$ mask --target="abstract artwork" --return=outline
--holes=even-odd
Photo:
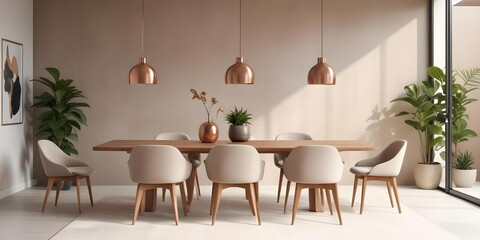
[[[23,45],[19,43],[4,39],[2,39],[1,44],[2,53],[1,62],[2,72],[1,70],[2,99],[1,103],[2,107],[2,125],[19,124],[23,122],[23,107],[22,109],[23,101],[22,93],[23,81]]]

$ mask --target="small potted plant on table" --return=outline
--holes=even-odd
[[[229,131],[229,139],[233,142],[244,142],[249,140],[250,136],[250,131],[249,127],[251,118],[251,114],[245,109],[241,108],[239,109],[235,106],[234,110],[231,110],[226,116],[226,121],[230,124]]]

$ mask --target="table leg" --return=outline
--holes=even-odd
[[[145,212],[154,212],[156,211],[157,195],[157,190],[156,188],[154,189],[146,190],[145,193]]]
[[[193,199],[193,194],[195,185],[195,181],[197,173],[197,168],[192,168],[191,174],[187,180],[186,179],[187,195],[187,204],[190,206]]]
[[[323,206],[321,202],[320,189],[316,188],[309,188],[309,210],[315,212],[322,212],[324,211]]]

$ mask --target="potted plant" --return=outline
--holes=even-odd
[[[459,154],[456,158],[454,164],[452,175],[453,180],[456,186],[459,187],[469,188],[473,186],[476,180],[477,170],[472,167],[474,163],[474,158],[471,152],[467,151]]]
[[[235,106],[234,110],[232,110],[227,114],[225,120],[230,124],[229,129],[229,139],[233,142],[244,142],[249,140],[250,136],[250,131],[249,127],[251,118],[251,114],[245,109],[241,108],[239,109]]]
[[[439,163],[434,161],[434,150],[439,150],[443,144],[443,126],[445,122],[444,111],[444,95],[439,91],[441,87],[441,82],[433,77],[433,81],[423,81],[418,84],[411,84],[404,87],[405,96],[392,100],[392,102],[400,101],[408,103],[413,108],[408,111],[402,111],[394,116],[410,116],[404,122],[413,128],[418,132],[420,143],[420,154],[421,160],[416,166],[414,170],[414,176],[417,187],[424,189],[434,189],[438,187],[441,179],[442,172],[442,168]]]
[[[468,128],[468,116],[466,106],[478,100],[469,97],[468,95],[473,91],[477,90],[480,83],[478,79],[480,76],[480,67],[467,70],[454,70],[452,76],[452,130],[453,158],[451,159],[457,159],[458,147],[458,143],[468,141],[470,138],[478,136],[476,132]],[[429,75],[441,82],[443,92],[446,92],[446,85],[445,73],[440,68],[433,66],[428,69]],[[445,158],[443,152],[441,157]]]
[[[78,141],[77,130],[81,130],[81,125],[86,125],[87,119],[81,108],[90,107],[87,103],[74,101],[80,98],[86,98],[81,91],[72,85],[73,80],[69,79],[61,79],[59,70],[55,68],[45,68],[48,73],[54,78],[52,80],[42,77],[38,79],[33,79],[32,81],[40,83],[48,87],[48,90],[39,95],[34,97],[34,102],[31,108],[47,109],[38,116],[38,123],[36,137],[47,138],[53,142],[68,155],[75,154],[79,154],[71,140]],[[69,189],[69,183],[64,182],[64,189]]]
[[[473,165],[473,156],[467,152],[459,155],[459,143],[467,141],[471,138],[476,137],[477,133],[471,129],[468,128],[468,122],[467,105],[468,105],[478,100],[470,97],[469,98],[470,93],[478,89],[480,83],[479,79],[480,75],[480,68],[471,68],[473,69],[462,70],[454,70],[452,73],[452,125],[452,155],[453,165],[452,174],[456,187],[472,187],[476,179],[476,170],[471,168],[470,162]],[[445,74],[439,67],[430,67],[429,69],[430,75],[441,82],[443,91],[445,92],[447,87]],[[443,159],[445,159],[445,151],[441,153]]]

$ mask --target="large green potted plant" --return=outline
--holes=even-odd
[[[468,122],[467,105],[468,105],[478,100],[470,97],[469,98],[470,93],[478,89],[480,82],[479,80],[480,76],[480,68],[474,68],[466,70],[454,70],[452,74],[452,86],[451,90],[452,94],[452,130],[453,160],[457,159],[458,153],[458,144],[467,141],[471,138],[477,136],[476,132],[468,128]],[[443,92],[446,92],[446,86],[447,88],[445,73],[440,68],[433,66],[428,69],[428,71],[430,76],[435,79],[441,82]],[[442,153],[442,157],[444,158],[444,153]]]
[[[234,110],[231,110],[226,116],[226,121],[230,124],[229,129],[229,139],[233,142],[244,142],[249,140],[250,136],[250,131],[249,126],[251,118],[251,114],[245,109],[241,108],[239,109],[235,106]]]
[[[471,69],[466,69],[454,70],[452,73],[452,86],[451,90],[452,94],[452,147],[452,155],[453,165],[452,174],[453,180],[457,187],[472,187],[476,178],[477,170],[472,168],[473,162],[473,155],[467,152],[459,154],[459,143],[468,141],[470,138],[477,137],[477,133],[468,127],[468,122],[467,105],[477,101],[477,99],[471,98],[470,95],[473,91],[477,90],[480,83],[480,68],[473,68]],[[439,67],[430,67],[429,69],[430,75],[441,82],[443,91],[445,93],[447,87],[445,73]],[[442,152],[442,156],[445,160],[445,152]]]
[[[439,150],[443,144],[443,127],[445,122],[444,111],[444,101],[445,97],[441,91],[441,82],[437,79],[432,79],[432,81],[423,81],[418,84],[411,84],[404,87],[405,96],[392,100],[392,102],[407,102],[412,108],[409,110],[400,112],[395,116],[406,116],[410,117],[403,122],[415,129],[418,133],[420,142],[419,144],[421,161],[416,166],[414,170],[414,176],[417,187],[424,189],[434,189],[438,187],[441,179],[442,172],[442,168],[439,163],[434,161],[434,150]]]
[[[52,80],[42,77],[31,81],[40,83],[46,86],[48,90],[39,95],[34,97],[34,102],[32,108],[46,109],[37,117],[38,123],[36,137],[49,139],[53,142],[68,155],[79,153],[72,142],[78,140],[77,130],[81,130],[81,125],[86,125],[87,119],[82,109],[90,106],[86,103],[77,100],[82,98],[87,99],[73,84],[73,80],[69,79],[61,79],[59,70],[55,68],[45,68],[48,73],[54,78]],[[64,185],[68,187],[68,183]]]

